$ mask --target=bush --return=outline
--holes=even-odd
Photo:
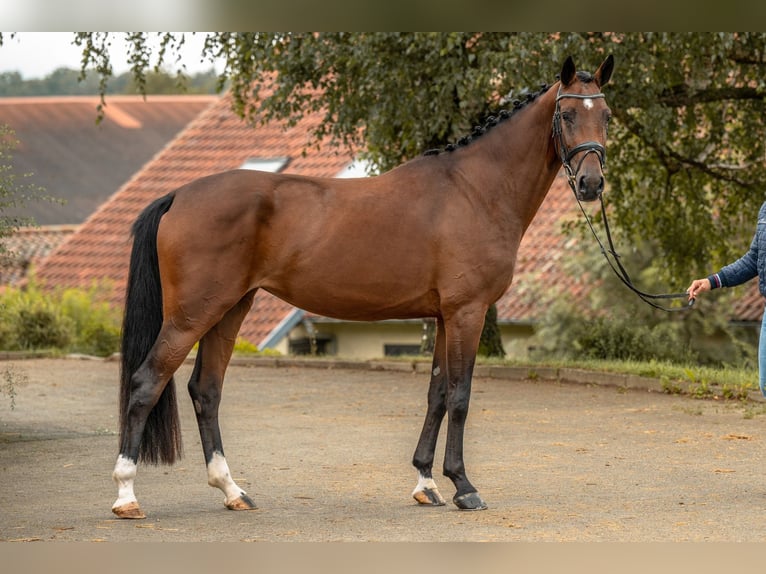
[[[684,363],[695,358],[673,325],[661,324],[652,327],[630,321],[600,317],[592,321],[579,321],[572,334],[574,347],[578,350],[581,357],[588,359],[640,361],[668,361]]]
[[[4,350],[59,350],[63,352],[77,352],[105,356],[119,350],[120,334],[120,314],[104,302],[104,287],[95,286],[89,290],[73,289],[45,292],[32,279],[24,289],[8,288],[0,295],[0,347]]]
[[[595,314],[585,309],[577,308],[565,301],[558,301],[551,304],[547,313],[536,329],[536,338],[539,342],[534,357],[538,359],[585,359],[652,362],[657,361],[681,365],[696,364],[715,366],[737,365],[743,368],[755,364],[755,346],[738,339],[724,321],[718,321],[698,313],[669,317],[665,315],[655,315],[654,319],[637,311],[626,313]]]
[[[19,348],[23,350],[42,349],[52,348],[59,349],[67,348],[73,338],[73,322],[67,317],[63,316],[52,309],[41,306],[19,309],[16,319],[16,341]]]
[[[106,356],[118,351],[120,346],[120,314],[104,302],[105,292],[103,287],[97,285],[86,291],[75,289],[64,290],[60,295],[60,303],[63,313],[74,322],[74,331],[76,336],[70,347],[70,351],[101,356]]]
[[[571,281],[564,287],[586,295],[576,300],[562,291],[551,290],[547,284],[538,284],[525,295],[548,308],[536,328],[537,358],[655,361],[669,362],[682,365],[734,366],[749,368],[756,364],[756,347],[752,333],[732,324],[730,316],[735,290],[724,289],[708,294],[688,312],[670,313],[652,308],[629,291],[614,275],[597,250],[583,249],[559,261]],[[668,285],[664,279],[663,258],[648,244],[632,246],[620,259],[640,288],[650,293],[679,292],[688,284]],[[671,307],[685,305],[685,299],[662,303]],[[585,235],[586,246],[590,245],[590,237]]]

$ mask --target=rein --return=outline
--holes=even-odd
[[[581,202],[575,194],[575,198],[595,239],[600,247],[601,251],[612,270],[622,283],[637,295],[643,301],[652,307],[663,311],[670,312],[686,311],[691,309],[696,299],[690,299],[686,306],[676,307],[668,307],[660,305],[652,300],[663,299],[673,299],[689,297],[687,292],[659,294],[653,294],[647,293],[637,288],[632,281],[628,273],[620,261],[620,256],[615,249],[606,213],[603,195],[599,196],[603,221],[609,247],[608,251],[597,233]],[[609,255],[613,258],[613,262]]]
[[[569,185],[590,229],[611,269],[624,285],[633,292],[643,301],[652,307],[667,312],[685,311],[691,309],[696,299],[690,299],[687,305],[680,307],[667,307],[654,302],[659,299],[673,299],[689,297],[686,292],[661,294],[652,294],[644,292],[635,286],[620,260],[620,256],[615,249],[606,213],[603,194],[599,194],[602,216],[609,249],[607,250],[597,233],[580,200],[577,196],[576,185],[576,177],[585,158],[591,153],[596,153],[603,171],[605,167],[606,151],[603,145],[594,141],[588,141],[577,145],[570,149],[564,144],[561,123],[560,100],[565,98],[588,99],[605,98],[604,93],[588,94],[590,95],[562,93],[560,87],[556,99],[556,106],[553,118],[553,136],[557,143],[562,164],[565,170]],[[583,156],[573,170],[571,163],[575,155],[585,151]]]

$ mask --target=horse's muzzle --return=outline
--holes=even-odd
[[[577,179],[576,191],[578,200],[588,202],[597,200],[601,195],[604,189],[605,180],[602,173],[592,175],[584,174],[579,176]]]

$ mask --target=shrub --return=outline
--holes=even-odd
[[[78,352],[103,356],[119,351],[120,329],[120,314],[104,302],[104,286],[95,286],[89,290],[69,289],[61,291],[43,291],[32,278],[24,289],[8,288],[0,296],[0,348],[7,350],[29,350],[52,349],[68,352]]]
[[[691,314],[682,320],[673,320],[660,316],[664,321],[653,321],[642,316],[615,313],[590,316],[566,302],[554,302],[536,330],[536,338],[540,343],[536,348],[536,358],[541,359],[553,358],[667,362],[676,364],[737,365],[749,365],[752,361],[753,348],[736,340],[733,335],[716,324],[705,326],[699,325],[705,319]],[[716,344],[702,344],[691,337],[691,333],[704,333],[706,339],[717,334]]]
[[[60,303],[63,313],[75,323],[74,331],[76,336],[70,347],[71,351],[101,356],[105,356],[118,351],[120,346],[120,314],[105,302],[105,287],[96,285],[86,291],[78,289],[66,289],[60,295]]]
[[[54,348],[59,349],[66,349],[73,338],[73,322],[69,318],[62,315],[54,310],[43,305],[37,305],[32,307],[19,309],[16,319],[16,341],[19,348],[25,350]]]
[[[241,337],[237,337],[234,348],[234,353],[240,354],[253,355],[260,353],[257,346],[245,339]]]

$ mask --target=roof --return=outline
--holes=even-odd
[[[60,245],[65,239],[76,231],[77,225],[52,225],[37,227],[23,227],[17,230],[10,236],[2,238],[0,242],[6,252],[0,254],[0,286],[15,285],[28,276],[29,269],[34,269]]]
[[[291,157],[287,171],[297,174],[332,177],[349,164],[350,158],[340,154],[329,145],[302,154],[309,140],[309,132],[320,120],[316,115],[305,118],[292,127],[276,122],[254,128],[233,113],[229,96],[225,96],[204,111],[149,162],[100,206],[65,243],[38,268],[37,278],[48,286],[74,286],[86,289],[104,279],[113,283],[111,302],[117,306],[123,303],[130,251],[130,227],[141,210],[153,200],[197,178],[213,173],[237,168],[247,159],[253,157]],[[250,341],[260,345],[294,308],[263,291],[258,291],[253,307],[239,334]]]
[[[142,209],[153,200],[198,177],[238,167],[248,158],[291,158],[285,171],[297,174],[331,177],[337,175],[349,162],[350,158],[342,155],[330,146],[305,148],[310,130],[320,119],[315,115],[306,117],[290,128],[284,123],[274,122],[254,128],[234,114],[230,107],[230,98],[226,96],[207,109],[105,202],[37,270],[38,279],[50,286],[76,286],[89,289],[95,281],[106,279],[114,284],[111,300],[114,305],[122,305],[129,259],[131,225]],[[554,291],[576,299],[585,295],[586,284],[574,281],[566,275],[562,264],[570,251],[579,247],[577,238],[562,234],[562,227],[567,221],[581,216],[564,177],[560,176],[556,180],[526,233],[518,251],[514,283],[498,303],[498,317],[501,322],[528,323],[541,316],[539,288],[545,289],[547,295]],[[303,317],[292,306],[263,291],[258,291],[254,304],[240,331],[242,337],[262,347],[284,333],[286,326]],[[757,307],[762,313],[763,304],[759,298]],[[751,312],[749,307],[739,312]]]
[[[497,303],[498,318],[499,322],[522,323],[529,323],[541,317],[539,289],[544,288],[547,296],[567,290],[567,296],[578,300],[585,296],[585,286],[581,283],[573,282],[562,267],[562,261],[570,251],[577,247],[579,240],[576,236],[568,236],[562,233],[564,223],[582,216],[562,171],[555,180],[523,238],[518,251],[513,283]]]
[[[732,316],[736,321],[761,323],[764,313],[764,298],[760,292],[757,280],[752,280],[746,285],[739,288],[742,290],[742,296],[735,299],[732,304]]]
[[[12,128],[20,145],[11,152],[15,174],[33,174],[24,182],[43,187],[47,195],[65,200],[64,204],[45,201],[30,201],[21,214],[31,216],[36,224],[60,224],[81,223],[108,197],[132,176],[194,118],[220,97],[213,95],[153,95],[147,96],[107,96],[104,121],[96,124],[98,96],[73,96],[0,98],[0,124],[6,124]]]

